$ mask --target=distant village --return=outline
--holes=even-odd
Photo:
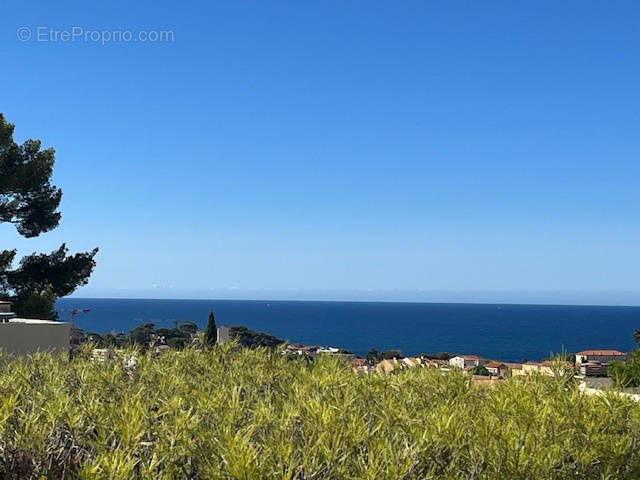
[[[440,358],[432,358],[424,355],[417,357],[393,357],[374,362],[366,358],[358,358],[351,354],[338,353],[340,349],[332,347],[308,346],[295,343],[286,346],[284,353],[294,355],[306,355],[312,357],[317,357],[321,355],[340,355],[349,358],[355,371],[363,373],[372,372],[390,374],[417,367],[428,368],[436,368],[446,372],[455,369],[466,371],[476,376],[487,377],[498,380],[513,376],[521,376],[537,374],[553,376],[555,371],[556,364],[551,361],[517,363],[488,359],[472,354],[459,354],[453,355],[446,359]],[[575,367],[578,374],[584,377],[606,377],[609,363],[613,361],[626,361],[627,354],[617,350],[601,349],[603,350],[583,350],[576,353],[574,362],[562,361],[567,367]]]

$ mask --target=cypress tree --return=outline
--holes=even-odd
[[[209,314],[207,327],[206,327],[204,335],[204,342],[206,346],[212,346],[216,344],[217,338],[217,329],[214,314],[212,309]]]

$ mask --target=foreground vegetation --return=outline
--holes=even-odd
[[[640,477],[640,406],[614,393],[597,396],[582,396],[570,378],[537,378],[506,381],[494,388],[472,385],[468,375],[456,372],[444,376],[436,370],[415,368],[394,376],[355,374],[348,365],[329,357],[310,363],[286,357],[270,349],[236,349],[227,344],[202,353],[188,348],[158,356],[139,354],[135,370],[124,367],[133,352],[121,350],[113,360],[102,363],[89,360],[88,349],[68,361],[43,354],[21,359],[0,358],[0,478],[209,479],[558,479],[632,479]]]

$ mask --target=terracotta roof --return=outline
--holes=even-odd
[[[428,361],[434,364],[439,365],[449,365],[448,360],[438,359],[429,359]]]
[[[397,360],[395,358],[392,360],[386,359],[380,362],[375,366],[375,370],[379,372],[383,372],[388,373],[394,370],[397,366],[399,367]]]
[[[485,367],[492,368],[497,368],[504,367],[506,366],[502,363],[495,361],[491,362],[489,362],[489,363],[485,365]]]
[[[460,355],[456,355],[464,359],[476,360],[480,360],[482,358],[476,355],[469,355],[464,354]]]
[[[423,364],[419,358],[411,357],[406,357],[402,359],[401,360],[401,361],[411,367]]]
[[[617,350],[584,350],[576,353],[578,354],[576,355],[581,355],[602,356],[622,356],[626,355],[626,354]]]
[[[352,363],[355,368],[356,367],[360,366],[362,367],[367,365],[367,360],[363,358],[356,358],[352,360]]]

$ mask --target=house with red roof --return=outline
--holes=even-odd
[[[614,360],[621,361],[625,361],[627,358],[627,354],[616,350],[597,350],[584,350],[576,353],[576,364],[579,365],[585,363],[595,362],[596,363],[606,364]]]
[[[495,361],[492,361],[484,365],[489,372],[492,376],[502,377],[506,377],[508,370],[507,366],[503,363]]]

